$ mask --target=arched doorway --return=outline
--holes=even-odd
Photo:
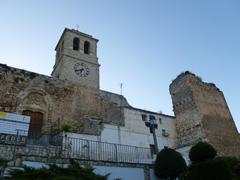
[[[24,110],[22,114],[25,115],[29,116],[31,117],[29,129],[28,136],[33,137],[39,137],[41,134],[41,132],[43,124],[43,113],[39,112],[35,112],[27,110]]]

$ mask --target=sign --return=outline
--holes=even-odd
[[[21,136],[27,136],[29,128],[30,121],[30,117],[28,116],[16,114],[3,112],[0,112],[0,134],[9,134],[16,135],[20,133]]]

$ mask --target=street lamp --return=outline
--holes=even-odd
[[[151,115],[149,117],[149,121],[145,122],[145,124],[148,128],[149,126],[150,132],[151,133],[153,134],[153,137],[155,149],[156,155],[158,152],[158,146],[156,134],[155,130],[156,128],[157,130],[158,126],[155,116]]]

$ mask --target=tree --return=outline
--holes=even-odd
[[[209,144],[205,142],[200,142],[198,143],[191,148],[189,153],[189,157],[193,164],[194,163],[202,162],[204,161],[214,159],[217,153],[215,149]]]
[[[67,168],[65,168],[61,167],[54,164],[49,166],[48,168],[42,167],[44,168],[36,169],[28,167],[24,167],[24,170],[14,170],[11,172],[11,176],[10,180],[24,180],[28,179],[41,180],[107,180],[108,175],[103,176],[101,175],[96,174],[92,171],[95,170],[90,166],[81,167],[78,163],[72,160],[71,159],[70,164]]]
[[[191,148],[189,153],[189,157],[192,162],[188,169],[187,179],[192,180],[230,180],[232,179],[231,174],[229,168],[231,165],[228,167],[225,160],[219,158],[215,158],[215,157],[217,153],[215,149],[209,144],[204,142],[199,142]],[[232,160],[227,160],[232,163]]]
[[[213,159],[215,160],[202,161],[204,162],[197,163],[190,165],[189,170],[189,177],[188,175],[189,180],[232,180],[231,175],[227,167],[226,166],[225,162],[218,159]]]
[[[159,152],[155,163],[155,175],[160,178],[165,178],[176,179],[182,173],[186,170],[186,163],[181,154],[174,150],[174,149],[169,148],[165,148]]]
[[[240,160],[237,158],[236,157],[222,156],[223,157],[218,157],[215,159],[219,159],[217,160],[222,161],[226,164],[227,168],[230,173],[232,177],[232,179],[236,180],[240,180]]]

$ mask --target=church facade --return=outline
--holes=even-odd
[[[71,131],[67,134],[71,137],[75,137],[102,142],[113,143],[148,148],[154,151],[154,145],[152,136],[145,124],[149,119],[150,116],[154,116],[158,127],[156,132],[160,150],[165,146],[179,149],[190,146],[199,141],[208,141],[218,150],[219,154],[240,156],[240,140],[239,135],[223,94],[214,84],[206,83],[195,75],[189,72],[182,73],[174,80],[170,86],[170,91],[172,98],[175,116],[172,116],[131,107],[124,96],[99,89],[99,64],[97,54],[97,44],[98,40],[91,36],[78,31],[66,28],[63,33],[56,47],[56,58],[54,68],[51,76],[47,76],[1,64],[0,67],[0,77],[1,81],[0,88],[0,111],[26,115],[31,117],[29,132],[33,134],[52,133],[60,131],[63,125],[67,124],[71,126]]]

